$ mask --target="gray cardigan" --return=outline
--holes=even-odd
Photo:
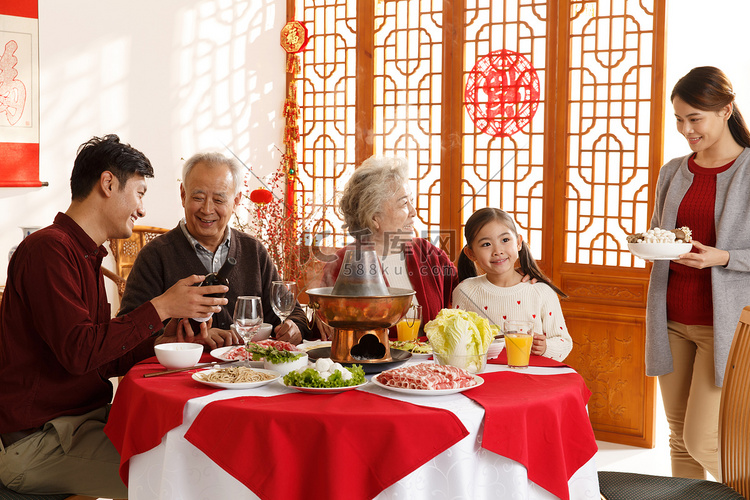
[[[715,207],[716,247],[730,252],[730,258],[727,267],[715,266],[711,268],[713,304],[715,384],[721,388],[730,347],[742,309],[750,303],[750,148],[745,148],[728,170],[717,175],[716,200]],[[669,261],[655,261],[652,268],[649,287],[646,324],[646,369],[649,376],[669,374],[673,369],[672,357],[668,339],[666,301]],[[658,178],[654,213],[651,220],[651,228],[658,227],[665,229],[675,229],[678,208],[693,179],[693,175],[688,168],[688,156],[672,160],[662,167]]]

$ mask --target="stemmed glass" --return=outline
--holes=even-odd
[[[297,284],[293,281],[272,281],[271,302],[273,311],[280,319],[282,324],[292,312],[296,304],[297,292]]]
[[[238,333],[245,341],[246,346],[250,342],[263,322],[263,310],[261,298],[257,296],[239,296],[236,301],[233,319],[235,327]]]

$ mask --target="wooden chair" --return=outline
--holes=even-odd
[[[750,496],[750,305],[743,309],[731,346],[721,396],[719,422],[719,462],[721,483],[705,480],[603,471],[599,471],[600,491],[604,500],[637,500],[676,499],[682,500],[743,499]]]
[[[143,246],[168,230],[163,228],[147,226],[135,226],[132,235],[127,239],[109,239],[111,253],[115,261],[115,270],[113,271],[102,267],[103,274],[114,282],[117,286],[119,296],[122,297],[125,287],[128,274],[129,275],[138,253]]]

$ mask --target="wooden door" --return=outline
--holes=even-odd
[[[294,1],[288,17],[307,22],[311,40],[303,55],[298,98],[302,107],[299,154],[298,205],[312,213],[327,208],[316,243],[340,248],[347,239],[331,207],[354,167],[374,152],[408,156],[422,234],[456,257],[463,245],[462,224],[478,208],[495,205],[511,213],[542,267],[570,297],[562,304],[575,346],[567,361],[583,375],[593,393],[589,408],[597,438],[639,446],[653,446],[655,380],[644,376],[644,323],[648,268],[626,251],[625,235],[647,229],[652,205],[651,197],[662,154],[664,83],[663,68],[665,8],[662,1],[582,0],[429,1],[425,0]]]

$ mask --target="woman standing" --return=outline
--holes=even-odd
[[[408,180],[408,166],[403,158],[372,157],[362,163],[346,184],[338,205],[347,229],[360,245],[365,245],[375,250],[380,258],[387,286],[415,290],[415,303],[422,306],[422,325],[433,319],[442,308],[450,307],[452,293],[458,282],[456,268],[447,254],[424,238],[414,237],[414,218],[417,214],[413,204],[413,197]],[[324,267],[321,287],[333,286],[339,273],[345,251],[352,246],[337,251],[338,259]]]
[[[704,478],[706,470],[718,480],[718,417],[722,383],[731,342],[743,307],[750,304],[750,151],[750,133],[734,101],[735,95],[725,74],[715,67],[697,67],[678,81],[671,94],[678,131],[685,136],[693,153],[669,162],[660,169],[651,226],[667,229],[686,226],[692,230],[693,250],[674,261],[658,261],[653,264],[648,296],[646,363],[648,376],[658,376],[670,432],[670,446],[673,476]]]

